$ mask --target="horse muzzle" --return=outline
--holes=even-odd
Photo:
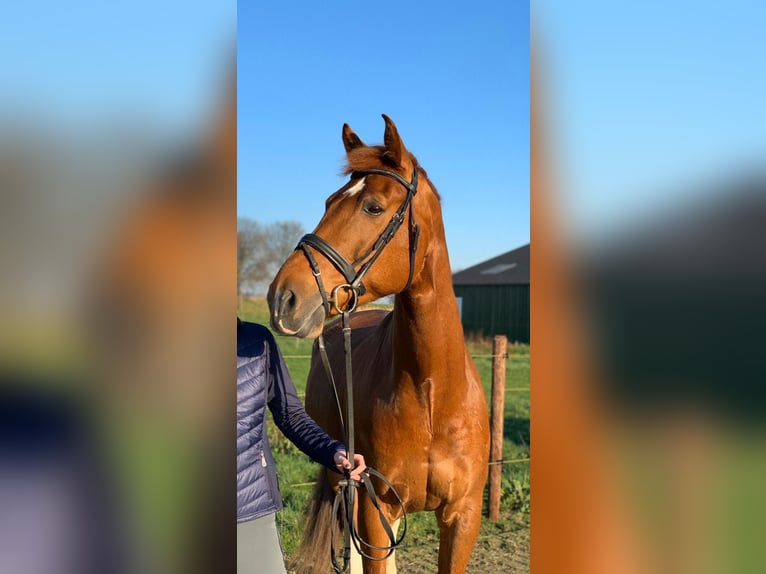
[[[324,323],[325,313],[321,297],[316,291],[305,295],[300,295],[288,286],[276,286],[275,282],[269,290],[268,300],[270,315],[270,323],[273,329],[282,335],[295,336],[300,338],[315,337],[320,334]]]

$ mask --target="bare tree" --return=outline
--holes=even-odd
[[[238,218],[237,223],[237,292],[239,297],[248,292],[250,284],[262,280],[265,267],[262,260],[263,254],[263,247],[266,242],[266,231],[260,223],[247,218]]]
[[[265,225],[248,218],[238,218],[238,262],[237,287],[239,296],[258,294],[264,294],[274,276],[285,259],[291,254],[300,238],[304,233],[303,228],[300,223],[292,221],[275,222]]]
[[[285,221],[283,222],[275,222],[269,226],[269,245],[276,259],[276,264],[272,275],[275,275],[279,268],[295,248],[297,243],[304,234],[304,229],[300,223],[293,221]]]

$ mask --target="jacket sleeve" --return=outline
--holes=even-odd
[[[342,443],[332,438],[307,414],[297,394],[295,387],[280,351],[273,337],[269,336],[266,342],[269,350],[269,400],[268,405],[276,424],[287,438],[312,459],[328,468],[337,472],[333,458],[337,451],[347,449]]]

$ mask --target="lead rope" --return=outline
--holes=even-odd
[[[352,480],[346,471],[345,479],[340,481],[333,504],[331,530],[331,563],[336,574],[347,574],[350,570],[350,553],[352,544],[360,555],[375,561],[386,560],[403,541],[406,535],[408,522],[406,510],[400,496],[392,484],[380,472],[368,466],[361,474],[362,482]],[[348,428],[345,424],[336,384],[327,353],[322,333],[317,338],[319,352],[326,375],[332,386],[343,434],[346,438],[348,459],[353,462],[354,456],[353,377],[352,369],[350,313],[355,309],[357,296],[353,294],[349,306],[341,312],[346,370],[347,412]],[[354,523],[355,488],[364,486],[369,498],[378,513],[380,521],[390,542],[388,546],[377,546],[363,540]],[[383,512],[371,479],[372,475],[378,478],[392,493],[401,509],[404,522],[401,536],[397,538]],[[331,304],[324,288],[319,268],[308,248],[304,248],[320,291],[325,308],[329,309]],[[341,526],[344,532],[344,545],[341,565],[335,550],[335,537],[337,516],[341,517]],[[362,547],[373,550],[381,550],[387,553],[381,557],[374,557],[364,551]],[[338,309],[337,297],[333,297],[332,304]]]
[[[338,574],[347,574],[350,570],[350,556],[352,544],[360,555],[375,561],[386,560],[403,541],[407,530],[407,516],[403,501],[393,486],[382,474],[368,466],[361,474],[361,482],[352,480],[347,471],[345,479],[340,481],[333,505],[331,531],[331,560],[334,571]],[[363,540],[354,523],[355,489],[363,485],[376,511],[390,543],[386,546],[377,546]],[[354,460],[354,429],[350,315],[352,308],[342,311],[342,329],[344,337],[344,351],[346,362],[347,416],[346,437],[347,455],[352,464]],[[370,477],[375,476],[388,487],[395,497],[401,509],[404,522],[402,534],[398,539],[391,526],[386,519]],[[338,560],[335,549],[336,519],[341,516],[341,526],[344,532],[344,545],[341,565]],[[328,376],[332,384],[337,402],[338,394],[326,354],[323,340],[319,347]],[[361,548],[386,551],[383,557],[373,557]],[[338,400],[339,412],[342,423],[343,417]]]
[[[324,339],[321,333],[317,338],[318,347],[325,372],[332,385],[334,396],[340,419],[342,435],[346,435],[344,420],[341,406],[335,382],[327,354]],[[330,304],[321,276],[321,271],[316,260],[307,245],[302,243],[300,246],[308,260],[313,274],[317,283],[325,312],[325,316],[329,316],[331,308]]]

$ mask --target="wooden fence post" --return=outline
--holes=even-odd
[[[507,346],[507,337],[503,335],[495,335],[493,342],[493,361],[491,399],[491,419],[490,428],[491,432],[488,507],[488,514],[489,520],[495,522],[499,519],[500,497],[501,493],[502,461],[504,410]]]

